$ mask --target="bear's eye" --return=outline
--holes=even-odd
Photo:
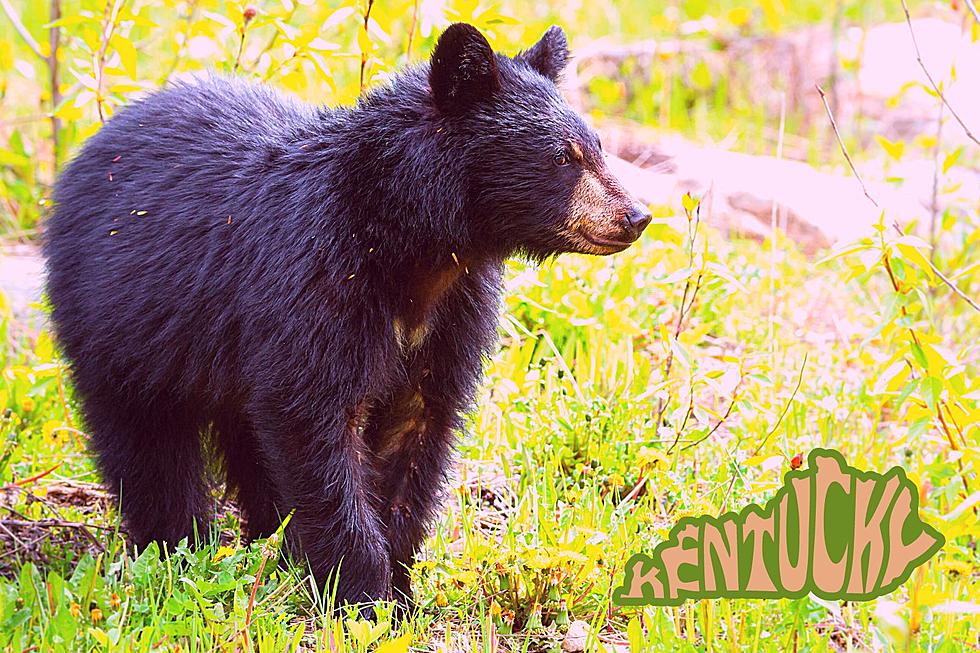
[[[554,156],[553,161],[555,165],[560,167],[567,166],[570,162],[570,158],[567,152],[563,150],[558,152]]]

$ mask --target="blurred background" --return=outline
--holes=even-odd
[[[980,348],[980,20],[974,0],[865,2],[853,0],[551,0],[547,2],[258,0],[248,3],[207,0],[0,0],[0,411],[0,646],[12,650],[372,650],[384,641],[387,653],[414,650],[897,650],[954,651],[980,649],[980,564],[977,552],[980,499]],[[511,263],[498,352],[466,434],[444,517],[413,575],[422,612],[403,622],[382,611],[377,624],[329,618],[301,571],[264,565],[276,543],[243,544],[235,510],[215,494],[223,519],[210,549],[177,551],[172,563],[128,553],[85,451],[86,431],[72,399],[71,378],[45,328],[38,241],[56,171],[120,106],[179,77],[213,71],[261,80],[316,104],[347,105],[405,65],[425,60],[442,28],[455,20],[476,24],[499,50],[512,54],[534,43],[551,23],[568,31],[573,58],[562,83],[567,99],[600,130],[614,170],[656,216],[641,245],[608,260],[573,256],[539,267]],[[712,600],[674,608],[620,609],[609,598],[629,554],[651,549],[683,515],[716,514],[766,500],[812,447],[837,447],[854,466],[881,471],[900,464],[921,489],[922,517],[945,533],[948,545],[901,589],[877,601],[850,605],[811,597],[776,601]]]

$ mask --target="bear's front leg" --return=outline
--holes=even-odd
[[[414,562],[415,554],[426,536],[429,526],[437,511],[451,460],[458,419],[455,409],[421,379],[414,384],[401,388],[386,400],[375,405],[367,437],[374,453],[378,473],[377,490],[378,511],[382,519],[390,550],[394,598],[407,608],[412,602],[409,571]]]
[[[418,551],[438,510],[452,462],[457,434],[461,429],[464,415],[472,405],[482,369],[483,358],[490,354],[496,341],[496,319],[502,273],[501,262],[491,261],[472,265],[447,296],[431,325],[431,334],[419,349],[404,354],[405,375],[401,382],[373,404],[364,439],[376,458],[378,512],[383,521],[390,548],[394,598],[408,608],[412,601],[409,572]]]
[[[362,400],[343,407],[318,406],[307,395],[302,402],[291,401],[288,408],[261,412],[264,419],[256,420],[261,445],[268,459],[267,464],[282,504],[279,508],[283,516],[294,511],[286,532],[286,543],[295,560],[308,562],[315,579],[328,596],[336,584],[336,605],[358,604],[365,619],[373,617],[372,602],[392,598],[389,547],[382,530],[382,523],[372,503],[373,469],[362,440],[366,402]]]

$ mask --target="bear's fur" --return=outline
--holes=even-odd
[[[208,481],[208,452],[217,452],[229,488],[242,508],[249,537],[269,535],[295,510],[286,532],[291,551],[304,557],[321,584],[336,573],[338,599],[351,603],[409,596],[408,569],[433,515],[462,417],[472,402],[485,356],[494,349],[503,260],[515,254],[538,260],[566,252],[606,254],[627,248],[650,219],[606,169],[597,136],[565,102],[554,83],[568,59],[564,32],[552,27],[535,47],[513,58],[496,53],[476,28],[456,23],[441,36],[430,62],[406,70],[350,108],[331,109],[300,104],[258,84],[219,78],[176,84],[120,110],[65,169],[54,191],[55,207],[46,224],[47,287],[58,342],[66,357],[104,483],[118,496],[127,529],[136,545],[176,541],[207,529],[212,503]]]

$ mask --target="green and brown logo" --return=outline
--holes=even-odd
[[[657,546],[652,555],[636,554],[627,563],[623,585],[615,590],[613,600],[620,605],[678,605],[689,599],[730,597],[739,598],[794,598],[811,593],[828,600],[869,600],[893,591],[908,579],[912,571],[936,553],[946,543],[942,534],[918,518],[918,490],[899,466],[885,473],[863,472],[847,465],[839,451],[817,448],[810,453],[808,468],[787,472],[782,488],[762,507],[755,505],[717,517],[682,518],[671,530],[668,539]]]

